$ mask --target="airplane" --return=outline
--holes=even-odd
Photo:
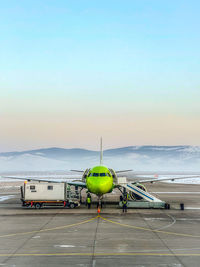
[[[100,206],[104,194],[111,193],[113,189],[118,188],[121,192],[123,194],[121,186],[117,182],[118,174],[123,173],[131,172],[131,169],[127,170],[123,170],[115,171],[111,168],[109,168],[103,164],[103,156],[102,141],[102,137],[100,140],[100,164],[91,168],[87,168],[85,171],[81,170],[70,170],[82,174],[82,179],[77,181],[69,181],[65,180],[68,185],[72,185],[78,187],[87,189],[88,192],[94,194],[98,197],[98,206]],[[173,181],[179,179],[195,178],[199,178],[200,176],[175,177],[165,178],[145,177],[133,176],[131,180],[131,184],[135,185],[142,190],[147,191],[143,183],[152,183],[160,181],[165,181],[169,180]],[[64,182],[57,179],[53,179],[47,180],[49,179],[35,178],[26,178],[6,176],[1,176],[4,178],[16,179],[21,180],[35,181],[56,182]],[[138,199],[137,195],[133,194],[136,199]]]

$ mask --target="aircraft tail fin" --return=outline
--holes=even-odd
[[[102,142],[102,138],[101,136],[100,143],[100,165],[103,165],[103,153]]]

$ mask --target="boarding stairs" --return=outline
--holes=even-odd
[[[121,187],[125,189],[130,192],[130,191],[139,196],[142,198],[142,201],[128,201],[128,207],[147,208],[164,208],[166,203],[159,199],[147,192],[136,186],[138,185],[130,183],[128,183],[126,177],[118,177],[117,180],[117,184]]]

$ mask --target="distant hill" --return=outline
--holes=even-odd
[[[139,171],[162,170],[189,171],[187,170],[200,171],[200,146],[130,146],[128,147],[124,147],[106,150],[104,152],[104,164],[116,169],[131,168]],[[20,152],[14,152],[0,153],[0,172],[9,171],[32,171],[65,170],[73,168],[82,169],[92,166],[99,163],[99,152],[79,148],[69,149],[60,148],[52,147],[54,148],[49,148],[33,150],[29,150]]]
[[[73,149],[68,149],[53,147],[51,148],[40,149],[34,150],[30,150],[19,152],[12,152],[0,153],[0,158],[1,156],[6,157],[16,157],[27,154],[31,155],[40,156],[48,158],[57,159],[62,159],[60,160],[70,157],[83,157],[87,156],[96,155],[97,153],[97,152],[84,149],[75,148]]]

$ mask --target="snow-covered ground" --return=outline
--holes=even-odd
[[[58,174],[54,173],[50,174],[51,173],[47,174],[43,173],[37,174],[33,174],[32,171],[29,175],[29,173],[23,174],[13,173],[8,175],[4,174],[0,175],[0,183],[3,182],[13,182],[22,181],[21,179],[17,179],[17,177],[26,179],[29,178],[35,179],[39,178],[48,180],[52,180],[65,181],[65,180],[69,181],[81,179],[81,175],[68,174]],[[12,179],[12,177],[15,177],[15,179]],[[9,177],[11,178],[6,178]]]
[[[0,202],[3,202],[4,201],[15,197],[15,195],[6,195],[4,196],[0,196]]]

